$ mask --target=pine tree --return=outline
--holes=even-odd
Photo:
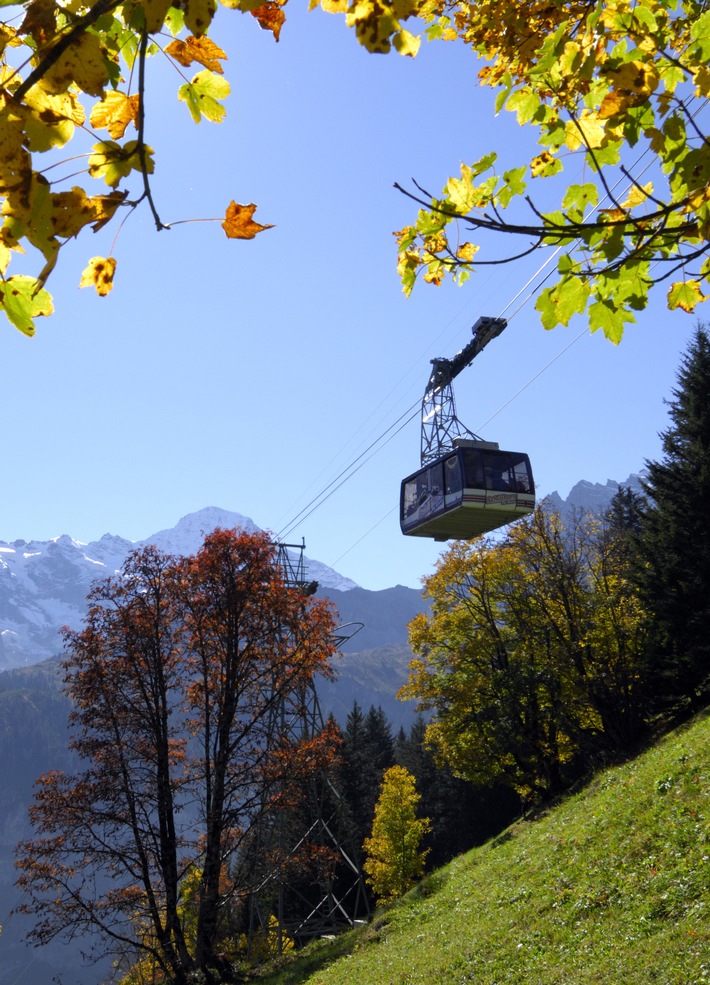
[[[710,523],[708,513],[710,505],[710,340],[705,326],[699,325],[680,366],[672,400],[668,401],[671,426],[661,434],[663,453],[662,462],[647,462],[648,478],[644,488],[651,502],[644,513],[639,544],[641,563],[638,580],[643,602],[650,611],[650,644],[647,665],[647,675],[652,697],[657,705],[687,701],[692,709],[701,705],[710,688]]]
[[[342,758],[342,791],[350,811],[353,840],[359,849],[371,829],[378,794],[384,771],[394,763],[394,745],[390,725],[381,707],[371,706],[366,716],[356,700],[347,719],[343,735]]]

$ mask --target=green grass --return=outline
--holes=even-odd
[[[369,927],[311,945],[257,976],[258,985],[505,985],[710,985],[710,717],[706,715],[670,735],[636,760],[601,773],[588,787],[532,820],[518,822],[497,839],[461,857],[431,875],[396,905],[377,911]]]

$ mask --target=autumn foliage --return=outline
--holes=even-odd
[[[266,536],[214,531],[196,556],[176,559],[150,547],[132,554],[120,576],[101,582],[90,595],[91,607],[83,631],[67,633],[66,690],[73,703],[71,746],[82,764],[75,774],[51,773],[40,778],[30,812],[37,836],[19,847],[19,884],[27,897],[22,909],[35,917],[31,937],[40,944],[64,933],[71,938],[96,931],[179,985],[192,970],[212,968],[228,933],[224,923],[231,907],[252,887],[235,880],[233,863],[255,823],[330,760],[332,752],[327,735],[302,743],[285,735],[277,723],[300,712],[303,692],[315,674],[329,674],[333,624],[329,606],[285,585]]]
[[[378,899],[383,902],[389,902],[401,896],[410,889],[423,874],[427,851],[420,848],[422,840],[430,829],[429,819],[417,817],[417,810],[421,796],[417,793],[414,776],[402,765],[394,765],[385,772],[378,801],[376,805],[371,836],[365,839],[364,848],[366,855],[364,866],[368,881]]]
[[[591,3],[524,0],[503,6],[496,0],[469,3],[462,0],[355,0],[341,4],[323,0],[324,9],[341,10],[362,44],[371,51],[416,55],[420,41],[405,25],[424,21],[427,39],[462,44],[485,63],[478,73],[481,84],[496,89],[495,110],[515,112],[518,124],[536,134],[539,147],[534,156],[500,165],[494,149],[462,167],[434,196],[416,184],[405,190],[421,207],[415,220],[398,232],[399,269],[406,294],[418,278],[436,285],[449,275],[462,284],[479,265],[514,261],[541,250],[557,263],[555,282],[540,292],[536,304],[543,326],[550,328],[586,311],[592,331],[601,329],[612,342],[619,342],[625,323],[646,306],[652,284],[666,283],[668,308],[691,311],[710,294],[710,146],[707,107],[710,85],[710,11],[698,0],[597,0]],[[495,249],[500,238],[506,241],[502,253]],[[511,239],[519,239],[518,248],[507,248]]]
[[[205,120],[219,124],[226,112],[224,101],[231,91],[222,71],[226,53],[207,35],[218,6],[211,0],[149,0],[124,3],[114,0],[67,4],[44,0],[30,0],[11,9],[0,23],[0,191],[2,223],[0,227],[0,306],[12,324],[28,336],[35,333],[35,318],[52,313],[52,299],[45,286],[65,243],[90,230],[95,233],[146,202],[160,231],[192,216],[168,223],[161,218],[150,185],[155,166],[155,151],[148,141],[146,107],[150,101],[146,85],[146,60],[159,53],[169,60],[183,80],[176,92],[195,124]],[[230,202],[221,225],[229,239],[250,239],[268,227],[252,219],[256,206]],[[281,3],[225,0],[224,5],[250,14],[278,40],[284,17]],[[117,260],[110,254],[91,258],[81,277],[80,287],[93,286],[102,297],[112,289]],[[27,272],[15,272],[19,254],[27,254]]]
[[[435,712],[427,728],[427,739],[460,777],[482,785],[506,784],[531,801],[548,797],[566,787],[575,771],[615,751],[629,748],[643,732],[642,660],[645,646],[646,621],[643,606],[634,588],[625,548],[628,532],[609,521],[581,515],[565,526],[559,516],[539,506],[535,513],[512,526],[502,542],[484,538],[453,544],[442,556],[433,575],[425,580],[425,595],[431,599],[431,612],[418,615],[410,625],[410,642],[415,655],[401,697],[418,699],[421,708]]]

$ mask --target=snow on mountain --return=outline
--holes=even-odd
[[[172,528],[160,531],[134,546],[154,545],[164,552],[176,555],[185,555],[195,553],[202,545],[205,535],[217,528],[228,529],[239,528],[250,534],[261,531],[251,519],[237,513],[214,507],[208,507],[196,512],[186,515]]]
[[[135,543],[116,535],[107,534],[86,545],[65,534],[48,541],[28,541],[0,542],[0,670],[37,663],[62,651],[60,627],[79,628],[86,609],[86,597],[93,582],[113,574],[120,569],[130,550],[152,543],[167,553],[178,555],[194,553],[201,545],[205,535],[217,527],[227,529],[240,528],[252,533],[259,530],[252,520],[239,514],[214,507],[210,507],[183,517],[173,528],[160,531],[143,541]],[[319,562],[306,559],[306,577],[318,581],[324,590],[345,591],[357,587],[355,583]]]

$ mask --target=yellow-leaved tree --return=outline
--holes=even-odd
[[[522,0],[502,5],[496,0],[320,0],[324,9],[342,13],[368,51],[416,55],[420,41],[404,24],[424,25],[427,39],[465,44],[484,64],[479,73],[480,82],[497,90],[495,109],[515,112],[519,124],[536,132],[540,148],[534,156],[500,168],[494,149],[474,162],[466,162],[435,196],[416,185],[402,190],[421,206],[415,220],[398,233],[399,268],[405,292],[410,293],[417,278],[439,285],[447,274],[462,284],[479,264],[508,262],[541,250],[556,251],[556,281],[540,292],[536,305],[545,328],[568,323],[575,314],[587,313],[591,330],[601,329],[610,340],[619,342],[625,323],[646,306],[652,285],[666,283],[668,308],[691,311],[710,294],[710,146],[707,99],[710,94],[710,12],[704,0]],[[503,255],[481,249],[496,233],[507,242]],[[510,250],[507,241],[521,240]]]
[[[146,60],[160,53],[173,63],[182,80],[176,92],[194,122],[220,122],[226,113],[223,103],[230,90],[221,65],[227,54],[208,36],[217,8],[216,0],[113,0],[29,0],[23,4],[0,3],[6,12],[0,23],[0,306],[11,323],[26,335],[34,335],[36,318],[53,312],[52,298],[44,286],[65,243],[90,229],[95,232],[142,203],[149,205],[157,230],[168,228],[160,217],[151,190],[155,153],[147,141],[146,112]],[[277,39],[284,19],[283,0],[222,0],[222,5],[249,14]],[[251,239],[268,227],[254,220],[255,204],[228,203],[221,225],[228,238]],[[112,255],[90,258],[79,286],[93,286],[102,297],[111,292],[117,261]],[[10,263],[15,253],[29,253],[28,263],[36,262],[34,273],[14,273]],[[75,137],[89,133],[89,148],[74,148]],[[138,179],[131,193],[127,180]]]
[[[421,841],[430,828],[429,819],[416,817],[420,797],[415,788],[415,779],[404,766],[395,765],[385,772],[378,802],[376,806],[371,837],[366,838],[363,847],[367,857],[363,866],[369,884],[380,902],[390,902],[407,892],[423,874],[427,851],[421,849]]]

